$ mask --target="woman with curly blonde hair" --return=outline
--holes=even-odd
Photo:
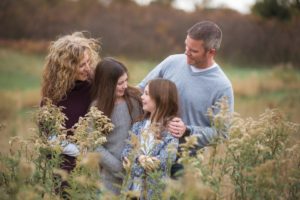
[[[43,75],[42,88],[42,102],[45,98],[49,98],[56,105],[66,107],[62,110],[68,119],[66,122],[66,128],[69,129],[78,121],[79,117],[85,115],[91,102],[90,91],[91,83],[90,85],[93,68],[100,59],[99,55],[100,47],[99,41],[91,38],[87,38],[80,32],[76,32],[72,34],[64,36],[51,43],[48,56],[46,58],[46,62]]]
[[[91,77],[96,64],[100,59],[99,54],[100,48],[100,44],[99,40],[85,37],[82,32],[76,32],[72,34],[63,36],[50,44],[49,53],[46,58],[46,63],[44,69],[42,84],[42,106],[46,98],[50,99],[53,104],[63,107],[62,112],[67,116],[66,125],[66,129],[71,129],[74,124],[78,122],[79,118],[85,115],[88,111],[91,101],[91,96],[90,92],[91,86]],[[63,150],[61,168],[69,172],[76,166],[76,157],[79,152],[75,145],[69,143]],[[72,135],[73,131],[68,131],[68,135]]]

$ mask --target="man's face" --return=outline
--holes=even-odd
[[[193,65],[194,67],[203,68],[209,67],[209,61],[210,57],[209,55],[209,51],[206,51],[206,49],[204,47],[203,41],[201,40],[195,40],[187,36],[186,40],[185,41],[185,53],[187,57],[187,62],[189,65]]]

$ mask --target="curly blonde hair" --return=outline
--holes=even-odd
[[[76,74],[78,68],[80,63],[84,56],[86,49],[90,58],[90,64],[91,68],[95,68],[96,63],[100,61],[99,53],[101,48],[99,40],[85,37],[82,32],[76,32],[70,35],[66,35],[53,42],[50,43],[49,53],[46,58],[46,62],[44,68],[42,86],[42,99],[47,98],[51,99],[55,103],[59,102],[66,95],[68,91],[74,87]]]

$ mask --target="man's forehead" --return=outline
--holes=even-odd
[[[202,40],[197,40],[193,39],[188,36],[187,36],[185,40],[185,42],[186,46],[188,42],[188,45],[193,46],[195,48],[199,47],[200,48],[204,46],[204,41]]]

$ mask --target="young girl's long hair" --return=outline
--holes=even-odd
[[[120,62],[112,58],[105,58],[97,64],[92,85],[92,99],[96,101],[96,107],[103,112],[106,116],[111,117],[112,112],[115,105],[116,98],[115,93],[118,80],[122,75],[127,74],[128,76],[128,71],[126,67]],[[133,104],[132,100],[136,100],[141,108],[141,98],[140,100],[141,92],[137,89],[133,87],[128,86],[124,94],[124,98],[128,107],[129,112],[131,119],[132,124],[136,119],[133,119],[132,113],[133,109]]]
[[[174,117],[178,116],[179,109],[178,100],[178,94],[176,86],[173,82],[166,79],[153,79],[148,83],[149,93],[150,98],[154,100],[156,107],[156,108],[154,112],[151,116],[151,123],[161,123],[164,127],[168,121]],[[144,114],[146,117],[150,117],[150,113],[148,112]]]

